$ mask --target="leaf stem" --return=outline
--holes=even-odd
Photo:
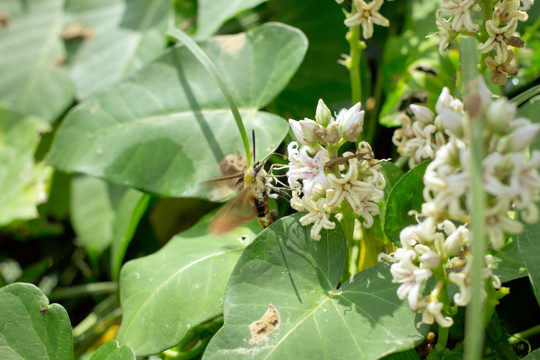
[[[113,282],[103,282],[99,283],[93,283],[82,285],[64,288],[59,288],[51,292],[48,299],[53,300],[64,299],[80,297],[97,295],[113,293],[117,291],[118,287],[117,283]]]
[[[248,169],[252,163],[251,152],[248,137],[239,111],[235,101],[226,83],[220,74],[219,71],[205,52],[184,32],[176,28],[168,28],[167,35],[183,43],[201,63],[205,68],[213,77],[225,98],[230,108],[233,115],[241,137],[245,150]]]
[[[540,325],[536,325],[536,326],[514,334],[510,336],[508,340],[511,345],[513,345],[526,340],[526,339],[534,336],[540,334]]]

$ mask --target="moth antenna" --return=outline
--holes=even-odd
[[[256,154],[255,133],[254,129],[252,129],[252,136],[253,152],[253,157],[255,163],[256,160]]]

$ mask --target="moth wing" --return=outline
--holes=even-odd
[[[256,217],[257,213],[253,203],[253,196],[254,198],[253,190],[254,184],[249,184],[251,185],[245,188],[235,197],[221,208],[216,214],[210,224],[209,229],[210,233],[217,235],[225,234],[240,225]]]

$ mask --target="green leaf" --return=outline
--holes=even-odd
[[[420,360],[420,357],[419,357],[414,349],[413,349],[402,352],[396,353],[395,353],[388,355],[381,359],[385,360]]]
[[[499,251],[492,251],[494,262],[492,269],[494,274],[500,278],[503,283],[509,281],[527,276],[527,270],[524,263],[516,241],[512,240],[505,248]]]
[[[87,0],[83,1],[75,0],[68,0],[66,6],[66,26],[80,25],[93,36],[83,41],[77,39],[68,41],[68,46],[74,50],[70,56],[71,74],[76,90],[78,99],[84,99],[99,90],[105,89],[149,62],[165,50],[165,33],[169,8],[169,0]]]
[[[115,213],[113,201],[109,192],[109,184],[103,180],[86,176],[82,176],[73,179],[71,183],[71,221],[79,242],[83,245],[90,257],[96,259],[110,245],[112,237],[112,228],[115,217]],[[112,185],[110,191],[115,192],[122,191],[120,186]]]
[[[128,247],[132,239],[141,218],[144,214],[148,206],[151,196],[145,194],[133,189],[129,189],[124,194],[118,204],[115,221],[113,228],[111,259],[111,271],[114,279],[118,280],[123,260]]]
[[[203,359],[339,359],[345,358],[364,359],[374,359],[393,352],[408,349],[423,340],[423,333],[427,328],[417,329],[418,316],[411,312],[406,303],[399,300],[396,294],[397,285],[393,284],[387,264],[378,264],[354,276],[337,289],[347,250],[346,242],[340,228],[330,231],[321,231],[321,241],[312,241],[308,227],[300,226],[299,219],[303,214],[296,214],[277,221],[264,231],[245,249],[234,270],[227,286],[224,306],[225,326],[211,339]]]
[[[535,350],[527,355],[528,356],[523,357],[522,360],[540,360],[540,349],[537,349]]]
[[[213,35],[221,26],[224,22],[232,18],[240,12],[254,7],[266,1],[267,0],[244,0],[240,1],[220,0],[198,0],[197,29],[195,36],[196,38],[203,39]]]
[[[211,77],[184,46],[173,49],[144,68],[132,77],[84,102],[69,114],[59,129],[50,153],[49,162],[66,171],[77,171],[163,195],[189,197],[212,198],[209,186],[202,181],[220,177],[217,164],[228,154],[235,154],[242,148],[239,135],[225,100]],[[214,39],[200,44],[203,49],[214,61],[235,97],[248,130],[255,129],[257,140],[257,154],[267,154],[277,147],[288,131],[288,124],[278,116],[258,111],[280,92],[301,62],[307,45],[304,35],[296,29],[280,24],[267,24],[246,33]]]
[[[140,218],[146,208],[147,201],[136,215],[132,217],[137,206],[144,194],[134,189],[111,184],[99,179],[86,176],[80,176],[73,179],[71,185],[71,221],[78,239],[95,265],[100,256],[111,244],[115,244],[113,250],[112,260],[116,261],[115,266],[119,272],[123,256]]]
[[[518,247],[527,270],[529,278],[533,287],[534,292],[538,302],[540,303],[540,225],[540,221],[533,224],[525,224],[525,231],[517,236],[518,240]]]
[[[2,319],[0,327],[0,358],[4,360],[18,360],[22,359],[43,360],[66,360],[73,359],[73,340],[71,332],[71,324],[66,310],[58,304],[49,304],[49,300],[36,286],[26,283],[16,283],[0,288],[0,319]]]
[[[391,190],[395,184],[404,174],[402,170],[392,162],[385,161],[381,163],[381,171],[385,179],[386,183],[384,190],[384,199],[388,199]],[[383,199],[379,204],[380,209],[380,213],[374,217],[374,223],[371,228],[365,229],[367,232],[380,239],[385,239],[386,237],[384,230],[384,222],[386,210],[386,204]]]
[[[69,106],[73,99],[74,93],[73,87],[66,68],[61,64],[65,58],[65,50],[60,39],[63,20],[63,0],[3,0],[2,9],[10,18],[5,26],[0,26],[0,66],[2,70],[2,80],[0,84],[0,101],[5,103],[15,110],[26,115],[36,115],[48,122],[52,122]]]
[[[123,319],[118,336],[119,343],[132,348],[137,356],[157,353],[176,345],[185,335],[190,328],[215,317],[222,313],[223,296],[228,278],[237,260],[247,243],[255,237],[255,232],[251,228],[240,227],[221,237],[207,234],[207,222],[201,222],[193,228],[176,236],[155,254],[126,263],[122,269],[120,279],[120,295],[123,312]]]
[[[387,238],[400,247],[399,233],[406,227],[417,223],[414,216],[407,213],[411,210],[420,211],[424,200],[422,192],[424,187],[423,182],[423,176],[430,161],[424,161],[407,172],[395,185],[392,189],[387,199],[385,207],[386,209],[384,228]]]
[[[2,190],[0,194],[0,225],[6,225],[17,219],[26,220],[38,217],[37,205],[47,200],[47,190],[51,179],[52,169],[41,162],[35,163],[34,154],[40,140],[40,133],[50,129],[49,125],[39,118],[32,116],[24,116],[4,108],[0,107],[0,186]]]
[[[94,353],[90,359],[91,360],[136,360],[135,355],[129,347],[125,346],[119,346],[117,340],[111,340],[98,348]]]

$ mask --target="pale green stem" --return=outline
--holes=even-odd
[[[51,292],[49,296],[49,300],[54,300],[71,298],[89,296],[113,293],[117,291],[118,287],[117,283],[113,282],[102,282],[100,283],[94,283],[83,285],[76,286],[65,288],[59,288]]]
[[[540,334],[540,325],[538,325],[520,332],[514,334],[509,337],[509,342],[512,346],[513,345],[526,340],[526,339],[537,335]]]
[[[476,360],[481,358],[481,352],[483,347],[485,322],[484,316],[482,271],[485,265],[486,237],[484,226],[485,218],[485,197],[482,172],[483,144],[482,134],[483,128],[483,115],[480,95],[478,94],[480,77],[473,75],[476,71],[476,40],[471,38],[461,40],[460,47],[460,58],[462,65],[462,73],[468,81],[465,85],[465,109],[468,115],[468,122],[465,129],[467,139],[470,145],[470,152],[469,163],[471,196],[469,205],[471,214],[472,250],[472,298],[466,313],[464,359]]]
[[[250,167],[252,163],[251,154],[248,137],[239,111],[235,101],[224,80],[220,74],[219,71],[211,60],[201,48],[186,34],[182,31],[176,28],[170,28],[166,34],[183,43],[202,64],[215,80],[226,100],[230,108],[241,136],[246,155],[247,162],[247,166]]]

